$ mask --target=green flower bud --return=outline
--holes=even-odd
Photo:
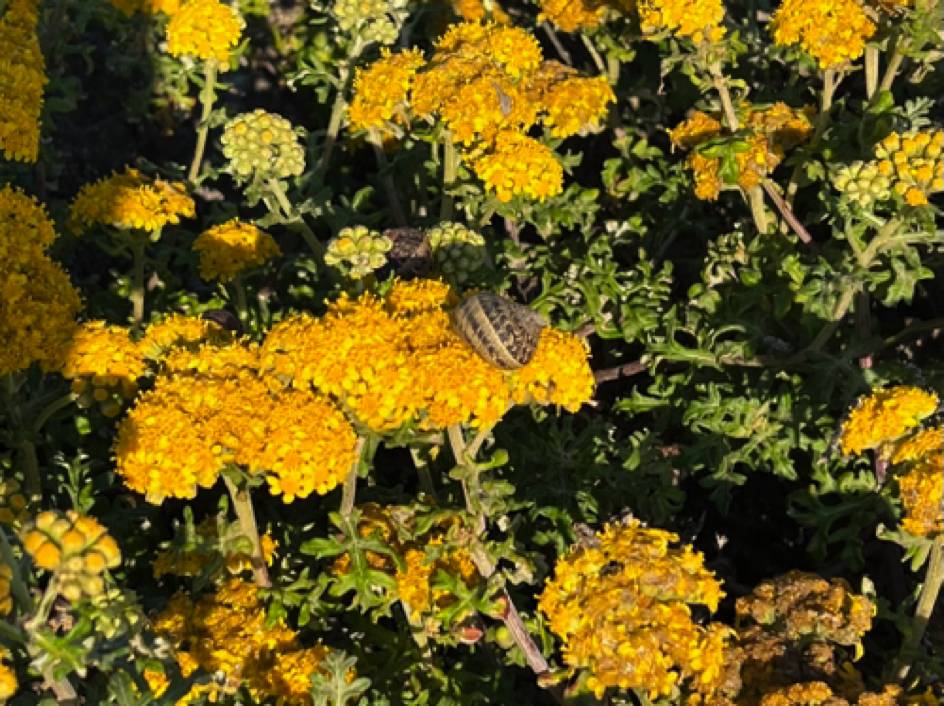
[[[287,178],[300,175],[305,169],[305,151],[298,139],[303,131],[293,127],[289,121],[277,115],[270,114],[258,108],[255,112],[239,115],[225,124],[222,140],[224,156],[229,160],[229,172],[239,181],[245,181],[255,176],[260,179]]]

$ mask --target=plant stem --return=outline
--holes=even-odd
[[[342,500],[340,508],[340,512],[345,518],[349,517],[355,505],[356,487],[358,476],[358,471],[360,464],[362,454],[368,437],[358,436],[354,451],[355,458],[349,471],[345,479],[342,492]]]
[[[879,67],[878,65],[880,53],[878,47],[872,46],[866,46],[864,54],[864,60],[866,84],[866,92],[867,98],[871,100],[875,94],[878,84],[878,73]]]
[[[37,416],[32,425],[32,431],[37,434],[53,414],[71,404],[75,400],[75,395],[71,392],[57,398],[47,405]]]
[[[572,67],[572,59],[568,51],[564,48],[552,26],[546,21],[540,23],[541,29],[545,32],[564,64],[568,66]]]
[[[581,38],[589,52],[599,73],[605,75],[606,73],[606,67],[600,54],[590,38],[588,38],[585,34],[580,33]]]
[[[944,535],[939,535],[933,542],[930,549],[928,568],[913,618],[910,631],[901,649],[896,672],[897,681],[902,684],[910,672],[912,656],[920,643],[930,619],[944,579]]]
[[[316,167],[315,172],[320,175],[327,167],[336,142],[347,105],[347,101],[345,97],[351,75],[351,68],[354,61],[358,58],[365,47],[362,39],[358,37],[355,42],[348,57],[340,66],[337,85],[337,93],[333,104],[326,136]]]
[[[440,221],[451,221],[453,216],[453,209],[454,203],[452,194],[448,192],[457,179],[458,165],[458,155],[451,131],[443,130],[443,137],[444,155],[443,153],[444,168],[441,211],[440,216]]]
[[[201,119],[197,131],[197,142],[193,159],[191,163],[188,175],[188,181],[192,184],[196,184],[202,162],[206,144],[209,127],[209,121],[215,97],[215,89],[217,70],[216,59],[207,59],[204,63],[204,71],[205,81],[203,89],[200,94],[200,99],[202,107]]]
[[[522,620],[509,594],[502,588],[505,608],[500,618],[508,628],[510,633],[523,653],[530,668],[539,675],[548,671],[549,667],[540,650],[534,642]],[[474,456],[470,452],[471,446],[467,447],[464,442],[462,430],[458,423],[447,428],[447,434],[457,464],[474,472],[475,468]],[[469,549],[469,554],[481,577],[486,581],[496,572],[495,564],[479,543],[475,541],[475,546]],[[479,538],[484,534],[486,527],[486,518],[475,497],[477,490],[477,480],[470,489],[464,480],[462,484],[466,500],[467,510],[477,518]],[[488,433],[480,431],[473,442],[477,450]]]
[[[399,227],[406,227],[408,223],[396,190],[392,176],[388,169],[389,165],[383,147],[382,138],[378,130],[373,127],[369,129],[368,138],[375,154],[379,169],[382,174],[382,182],[394,219]]]
[[[132,235],[130,247],[132,254],[132,273],[131,290],[132,314],[132,326],[131,337],[135,342],[139,339],[144,318],[145,292],[144,278],[145,260],[145,250],[147,242],[147,237],[140,235]]]
[[[905,37],[896,43],[895,47],[877,92],[872,97],[873,99],[885,91],[890,90],[905,57],[904,53],[909,47],[911,42],[910,38]]]
[[[422,457],[419,450],[411,446],[410,451],[418,476],[421,488],[428,495],[432,498],[434,502],[438,505],[438,499],[437,494],[430,470],[428,461]]]
[[[272,584],[268,574],[265,558],[263,553],[253,506],[250,494],[247,489],[239,489],[233,481],[224,472],[223,477],[232,500],[242,534],[248,537],[253,547],[251,562],[256,584],[261,588],[271,588]]]
[[[721,101],[725,117],[728,124],[728,128],[732,133],[737,131],[740,126],[736,111],[729,92],[726,81],[722,72],[720,63],[716,62],[709,66],[709,73],[711,74],[714,86],[718,93]]]
[[[237,315],[245,330],[249,330],[249,314],[245,284],[241,276],[236,274],[232,281],[233,292],[234,294],[233,300]]]
[[[766,234],[768,229],[768,222],[766,209],[762,190],[759,186],[755,186],[746,190],[746,196],[754,222],[760,234]]]
[[[276,198],[284,214],[280,214],[284,224],[296,231],[301,235],[326,271],[333,272],[331,268],[324,266],[325,249],[313,232],[301,216],[294,213],[294,209],[277,179],[268,179],[267,185],[272,193]]]
[[[787,202],[781,197],[773,183],[769,180],[765,180],[762,185],[766,193],[774,203],[784,220],[805,245],[806,245],[815,253],[819,255],[821,251],[808,232],[795,215]]]

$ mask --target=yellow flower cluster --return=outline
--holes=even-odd
[[[14,670],[2,661],[9,658],[9,654],[5,647],[0,647],[0,703],[10,698],[16,693],[18,686],[18,682]]]
[[[174,14],[179,8],[181,4],[181,0],[110,0],[112,5],[128,17],[130,17],[137,12],[141,12],[147,14],[155,14],[162,13],[169,16]]]
[[[550,629],[564,641],[564,659],[571,670],[589,669],[587,685],[600,699],[607,687],[647,689],[651,699],[671,693],[674,687],[686,681],[693,691],[709,696],[723,684],[725,655],[732,630],[714,623],[705,628],[695,625],[688,604],[704,604],[714,611],[723,595],[719,582],[703,567],[703,557],[688,546],[677,549],[669,547],[679,539],[672,533],[643,527],[635,519],[625,524],[611,524],[584,546],[579,546],[557,561],[554,579],[548,582],[537,603],[547,619]]]
[[[499,24],[506,25],[513,24],[510,16],[499,6],[497,2],[492,1],[491,18],[487,17],[486,9],[483,0],[451,0],[451,5],[454,13],[459,17],[468,22],[476,22],[490,19]]]
[[[72,391],[80,396],[87,391],[89,383],[95,388],[90,393],[96,401],[103,402],[111,396],[107,388],[120,388],[120,394],[125,398],[132,398],[137,390],[137,381],[145,372],[145,362],[140,349],[130,339],[128,330],[120,327],[107,325],[104,321],[94,321],[82,325],[75,333],[64,354],[62,372],[64,377],[73,380]]]
[[[765,109],[759,109],[752,106],[743,106],[740,118],[744,129],[750,131],[747,136],[729,136],[719,118],[697,111],[668,133],[673,144],[686,149],[697,149],[687,158],[686,165],[692,170],[695,181],[695,193],[698,198],[706,200],[716,199],[724,185],[720,176],[721,157],[707,156],[697,151],[698,146],[710,140],[726,136],[736,142],[735,159],[738,169],[738,185],[745,189],[756,187],[782,160],[786,151],[809,139],[812,134],[811,109],[792,109],[781,102]]]
[[[34,564],[38,567],[55,573],[57,589],[67,600],[76,601],[83,596],[96,596],[104,590],[104,581],[101,575],[106,569],[118,566],[121,556],[117,543],[95,519],[70,510],[65,513],[54,511],[43,511],[33,520],[24,524],[19,533],[25,551],[31,555]]]
[[[898,464],[922,459],[936,453],[944,453],[944,427],[938,426],[918,432],[898,446],[892,458],[893,463]]]
[[[26,496],[22,493],[20,483],[14,478],[0,479],[0,523],[13,527],[18,526],[29,519],[27,509],[28,502]]]
[[[562,171],[551,151],[526,134],[540,120],[556,137],[566,137],[599,125],[615,95],[602,78],[584,78],[556,62],[544,61],[539,43],[523,29],[491,23],[468,22],[452,26],[438,42],[432,60],[425,62],[418,50],[397,54],[386,53],[379,61],[357,75],[350,116],[353,127],[378,128],[389,122],[404,123],[410,109],[415,116],[431,121],[440,118],[463,148],[463,155],[503,202],[519,193],[541,200],[562,191]]]
[[[901,702],[901,688],[897,686],[886,686],[882,694],[867,692],[860,693],[856,699],[845,699],[835,693],[829,685],[821,681],[816,681],[795,684],[776,689],[764,694],[760,702],[761,706],[813,706],[817,704],[829,704],[829,706],[847,706],[852,703],[858,706],[895,706]]]
[[[904,198],[909,205],[918,206],[927,204],[929,194],[944,190],[944,160],[942,160],[942,145],[944,145],[944,130],[911,132],[900,135],[893,132],[875,147],[875,165],[879,174],[891,180],[893,190]]]
[[[149,325],[143,337],[137,345],[142,356],[147,360],[156,361],[162,360],[176,348],[186,348],[195,352],[200,345],[207,343],[218,347],[232,343],[232,334],[220,325],[200,317],[173,314],[160,322]]]
[[[573,32],[579,29],[596,27],[604,22],[610,3],[599,0],[540,0],[541,12],[538,17],[539,21],[549,21],[565,32]]]
[[[129,166],[123,174],[114,174],[96,183],[84,185],[71,205],[69,225],[78,234],[94,224],[110,225],[123,229],[135,228],[153,232],[158,231],[168,223],[177,224],[181,216],[192,218],[195,214],[195,203],[187,194],[183,184],[166,182],[160,179],[151,180]]]
[[[226,546],[227,538],[220,539],[217,519],[211,516],[196,526],[196,533],[202,541],[213,546],[213,549],[205,550],[199,548],[190,550],[180,550],[170,549],[158,552],[153,563],[154,578],[158,579],[167,574],[182,576],[197,576],[222,553],[223,564],[230,574],[238,574],[252,568],[250,554]],[[260,537],[262,553],[267,564],[271,566],[274,558],[274,554],[278,544],[267,532]]]
[[[478,426],[497,423],[512,402],[533,401],[561,406],[573,412],[592,396],[593,381],[584,344],[571,335],[546,327],[532,362],[517,371],[507,372],[491,366],[461,340],[451,325],[448,311],[456,302],[447,284],[429,279],[396,283],[382,301],[368,293],[354,301],[343,297],[330,306],[328,314],[320,320],[307,316],[290,317],[273,328],[262,347],[263,369],[305,390],[310,385],[336,399],[375,432],[394,429],[415,418],[424,427],[442,428],[463,422]]]
[[[770,28],[776,44],[786,46],[798,44],[809,54],[817,60],[821,68],[835,67],[854,60],[862,55],[866,41],[874,34],[876,27],[856,0],[784,0],[771,19]]]
[[[37,361],[47,370],[55,370],[61,365],[62,355],[75,328],[74,317],[81,308],[81,302],[66,273],[45,254],[56,235],[44,209],[33,199],[8,186],[0,189],[0,342],[0,377],[28,367]]]
[[[280,256],[281,252],[274,238],[251,224],[243,223],[237,218],[209,229],[197,237],[192,249],[200,253],[200,273],[203,280],[219,279],[223,281],[232,280],[248,269],[263,266],[270,258]]]
[[[214,701],[245,686],[257,704],[273,696],[281,703],[310,704],[311,673],[316,672],[329,651],[321,645],[303,649],[298,643],[296,634],[280,619],[267,627],[266,610],[258,595],[259,589],[253,584],[232,578],[213,594],[205,596],[196,603],[182,593],[176,594],[167,607],[153,622],[154,631],[172,642],[181,671],[187,677],[199,668],[210,674],[222,673],[224,680],[194,687],[183,702],[204,694]],[[153,692],[160,697],[169,684],[162,674],[146,670],[145,675]]]
[[[644,33],[652,35],[667,31],[680,38],[690,37],[694,42],[710,41],[717,42],[724,36],[725,30],[720,25],[724,17],[724,6],[721,0],[638,0],[637,8]]]
[[[166,496],[192,498],[199,487],[212,487],[224,466],[235,463],[246,467],[251,473],[265,474],[272,494],[282,495],[285,502],[314,493],[327,494],[345,477],[354,459],[355,433],[340,410],[325,399],[307,391],[283,389],[279,381],[260,375],[258,351],[237,342],[228,346],[204,345],[196,351],[177,347],[165,358],[163,371],[152,390],[142,395],[120,426],[115,448],[118,470],[130,488],[147,494],[150,501],[159,502]]]
[[[783,705],[819,702],[802,700],[818,694],[823,696],[823,703],[842,705],[862,697],[858,704],[876,706],[885,702],[873,700],[879,695],[866,695],[859,673],[843,665],[843,655],[836,652],[835,644],[849,646],[860,652],[862,636],[870,629],[875,607],[867,597],[852,593],[849,584],[841,579],[826,580],[814,574],[793,571],[788,574],[764,581],[749,595],[736,601],[741,688],[736,703]],[[814,674],[824,681],[802,683],[797,676],[804,674]]]
[[[11,584],[13,577],[13,572],[11,567],[6,564],[0,558],[0,617],[8,615],[12,610],[13,603],[11,593]]]
[[[907,514],[902,522],[902,527],[912,535],[932,538],[939,536],[944,530],[944,513],[941,508],[944,504],[944,458],[939,445],[937,453],[930,453],[923,457],[905,474],[898,479],[899,491]],[[937,434],[939,444],[941,440],[940,430]]]
[[[188,55],[204,60],[216,60],[219,70],[227,70],[231,49],[238,44],[243,26],[243,22],[237,11],[219,0],[186,0],[173,15],[167,27],[167,43],[168,51],[175,56]]]
[[[39,0],[10,0],[0,21],[0,147],[6,159],[35,162],[38,155],[40,132],[39,122],[43,101],[43,89],[48,80],[45,74],[45,63],[36,32],[39,15]]]
[[[396,580],[396,599],[400,600],[410,614],[422,614],[447,607],[456,599],[446,590],[432,588],[432,579],[440,570],[459,578],[470,588],[476,585],[480,576],[467,551],[459,546],[455,546],[456,540],[450,537],[450,532],[461,528],[461,520],[456,516],[442,516],[424,532],[416,533],[415,522],[407,510],[370,503],[358,507],[361,512],[358,528],[360,536],[366,538],[374,536],[384,542],[402,561],[405,568],[399,568],[396,560],[390,555],[367,551],[367,559],[372,569],[385,572]],[[351,557],[343,553],[335,562],[331,570],[338,576],[351,572]],[[412,537],[404,541],[397,535],[400,526]]]
[[[844,454],[861,454],[864,450],[880,448],[888,442],[899,438],[936,410],[939,403],[938,396],[915,387],[899,386],[876,391],[867,397],[860,399],[858,406],[850,412],[849,416],[842,428],[840,446]]]

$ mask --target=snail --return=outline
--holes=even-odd
[[[459,336],[481,357],[494,366],[504,370],[518,369],[530,362],[536,351],[542,330],[548,325],[541,315],[527,307],[491,293],[480,293],[464,299],[452,312],[452,322]]]
[[[391,240],[393,244],[391,250],[386,253],[388,263],[375,273],[379,281],[385,280],[392,273],[404,280],[410,280],[426,275],[432,267],[433,261],[431,245],[426,233],[422,230],[414,228],[405,227],[385,230],[383,234]]]

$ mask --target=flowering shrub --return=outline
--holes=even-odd
[[[194,0],[0,0],[0,704],[502,704],[937,706],[941,700],[940,590],[944,579],[943,179],[942,0],[501,0],[312,0],[305,2]]]

